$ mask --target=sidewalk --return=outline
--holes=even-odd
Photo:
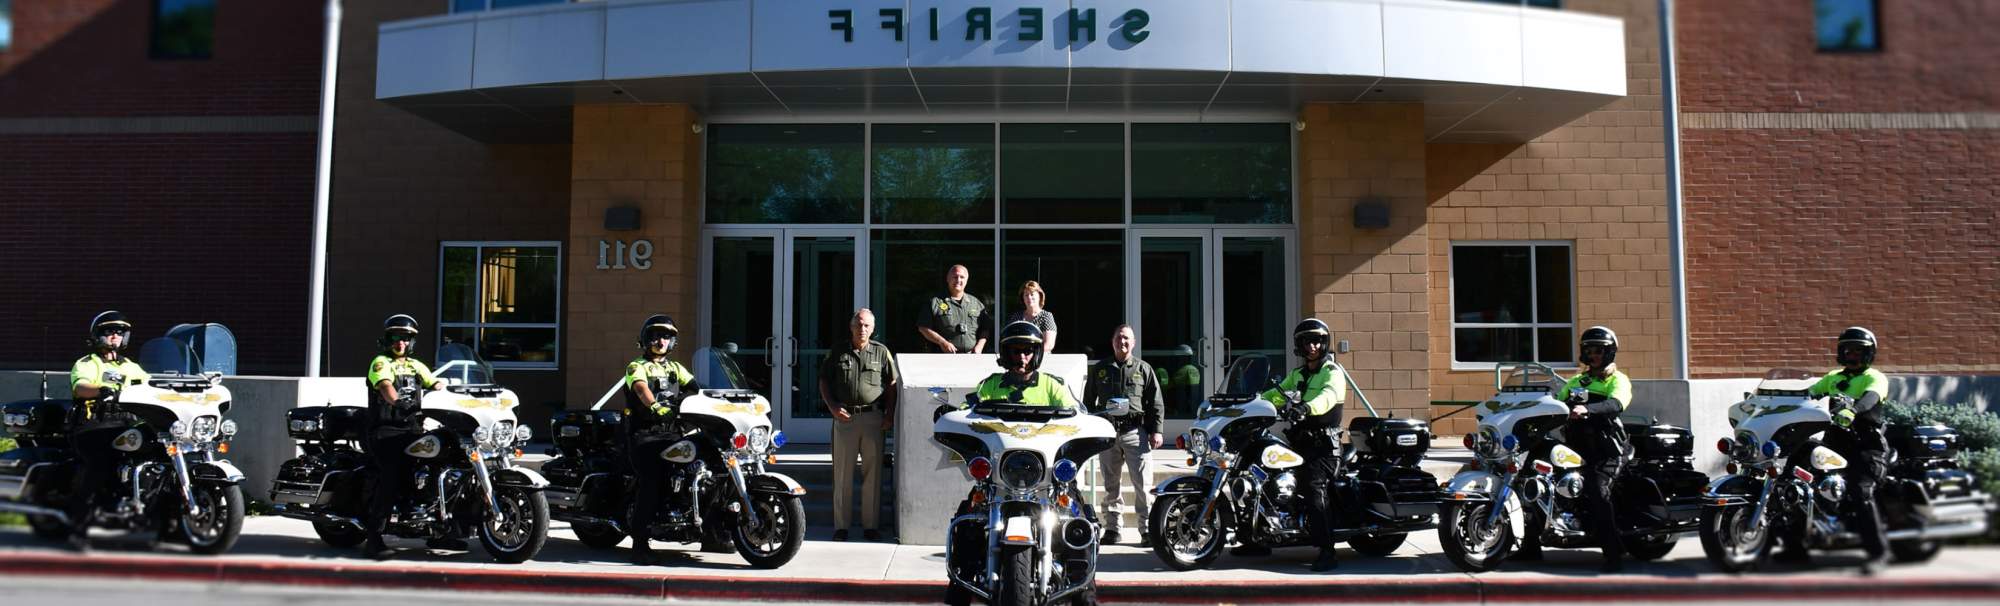
[[[559,522],[537,560],[519,565],[494,564],[474,545],[470,553],[431,552],[412,539],[390,542],[402,552],[391,562],[374,562],[319,542],[306,522],[273,517],[248,519],[243,538],[230,555],[210,558],[189,555],[169,546],[166,553],[147,553],[136,539],[102,535],[92,556],[76,556],[59,543],[40,541],[18,528],[0,530],[0,574],[45,575],[444,590],[559,593],[690,599],[901,603],[934,602],[942,597],[942,547],[829,541],[830,530],[814,529],[796,560],[779,570],[750,569],[738,556],[695,553],[687,547],[667,547],[664,566],[640,568],[626,564],[624,550],[599,551],[585,547]],[[1222,556],[1211,569],[1178,573],[1165,569],[1150,551],[1128,544],[1105,547],[1098,579],[1106,602],[1265,603],[1323,601],[1424,601],[1429,602],[1786,599],[1840,598],[1980,600],[2000,602],[2000,548],[1952,548],[1927,565],[1894,567],[1879,579],[1857,577],[1858,551],[1818,556],[1814,570],[1780,565],[1775,572],[1744,576],[1718,575],[1706,563],[1697,540],[1689,535],[1663,562],[1628,562],[1628,575],[1599,576],[1595,551],[1550,550],[1546,561],[1513,566],[1495,574],[1471,575],[1459,572],[1438,552],[1435,532],[1424,532],[1388,558],[1366,558],[1343,548],[1342,568],[1322,575],[1307,571],[1311,548],[1282,549],[1263,559]]]

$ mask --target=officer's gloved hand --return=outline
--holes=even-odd
[[[1832,415],[1832,421],[1836,424],[1844,428],[1851,427],[1856,415],[1852,409],[1842,409]]]
[[[395,401],[395,406],[399,409],[407,411],[417,408],[418,404],[416,399],[411,396],[405,396]]]
[[[103,401],[115,401],[119,395],[121,390],[114,384],[106,384],[99,387],[99,393],[98,400]]]
[[[1308,410],[1301,404],[1289,404],[1280,410],[1282,418],[1289,422],[1296,424],[1303,422],[1308,415]]]

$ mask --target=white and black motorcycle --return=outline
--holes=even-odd
[[[199,368],[184,345],[169,343],[168,369],[159,369],[147,382],[129,385],[100,405],[136,416],[141,424],[118,435],[111,444],[121,457],[111,489],[118,496],[115,506],[97,512],[90,526],[132,532],[156,532],[161,541],[184,543],[195,553],[209,555],[228,552],[241,534],[246,505],[239,485],[245,475],[229,461],[216,457],[228,451],[227,441],[238,431],[235,423],[224,418],[233,401],[219,374],[181,374],[178,370]],[[43,399],[9,403],[4,408],[4,427],[17,438],[19,448],[0,454],[0,511],[26,514],[36,537],[59,539],[69,534],[72,522],[66,512],[73,500],[83,465],[69,442],[71,400]],[[107,384],[130,383],[119,376],[94,379]]]
[[[367,409],[358,407],[306,407],[288,411],[288,430],[306,454],[283,463],[270,491],[274,510],[282,516],[311,521],[317,534],[330,545],[343,548],[358,545],[366,538],[363,522],[377,482],[413,482],[407,503],[397,504],[384,535],[429,539],[462,539],[476,534],[489,556],[505,564],[529,561],[545,544],[550,516],[543,490],[549,485],[539,473],[511,464],[531,437],[530,429],[519,425],[513,412],[520,400],[512,391],[493,384],[491,367],[463,344],[449,344],[439,349],[436,375],[447,387],[421,394],[419,411],[427,433],[396,456],[412,456],[412,477],[380,478],[371,458],[355,448],[366,429]]]
[[[1717,448],[1729,456],[1728,475],[1718,478],[1706,488],[1699,535],[1710,562],[1726,572],[1742,572],[1760,569],[1772,554],[1774,539],[1782,537],[1805,548],[1822,550],[1858,547],[1861,543],[1843,470],[1851,464],[1843,454],[1820,443],[1827,434],[1856,430],[1831,423],[1833,410],[1852,403],[1843,393],[1816,400],[1808,391],[1821,378],[1811,371],[1779,368],[1768,372],[1756,391],[1728,412],[1735,435],[1718,441]],[[1984,535],[1993,499],[1975,488],[1977,480],[1954,462],[1958,432],[1943,426],[1913,427],[1893,424],[1888,430],[1892,459],[1888,475],[1879,480],[1875,499],[1884,519],[1891,552],[1899,561],[1923,561],[1935,556],[1945,539]]]
[[[939,405],[933,439],[965,460],[975,485],[947,529],[947,604],[966,605],[975,597],[995,606],[1037,606],[1062,603],[1096,604],[1095,580],[1101,531],[1093,506],[1084,503],[1076,481],[1079,470],[1090,458],[1114,446],[1117,433],[1106,417],[1123,414],[1129,403],[1114,398],[1105,410],[1089,415],[1077,407],[1033,406],[994,401],[976,402],[962,408],[949,403],[942,388],[932,388],[933,402]]]

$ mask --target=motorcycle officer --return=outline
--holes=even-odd
[[[1039,372],[1044,356],[1042,332],[1029,321],[1016,321],[1004,327],[999,336],[998,363],[1006,372],[993,374],[981,382],[973,395],[979,401],[1003,401],[1013,403],[1046,406],[1074,406],[1074,401],[1062,378]]]
[[[1337,568],[1336,550],[1337,540],[1333,533],[1331,485],[1341,472],[1342,450],[1338,430],[1341,425],[1347,388],[1345,376],[1330,358],[1331,329],[1319,319],[1308,318],[1296,324],[1293,333],[1294,353],[1304,360],[1304,365],[1290,372],[1275,388],[1264,393],[1263,398],[1276,404],[1291,424],[1287,437],[1307,462],[1300,470],[1300,489],[1307,497],[1306,518],[1320,551],[1310,570],[1321,572]],[[1233,549],[1232,555],[1246,556],[1267,555],[1269,547],[1245,544]],[[1303,408],[1287,407],[1285,391],[1300,391]]]
[[[1882,418],[1888,380],[1883,373],[1872,368],[1878,342],[1873,332],[1863,327],[1849,327],[1839,334],[1835,359],[1843,367],[1827,374],[1808,391],[1816,398],[1825,398],[1837,392],[1855,400],[1851,405],[1835,407],[1832,420],[1849,431],[1827,431],[1826,445],[1860,464],[1848,468],[1845,473],[1850,485],[1848,497],[1858,510],[1857,524],[1868,559],[1862,567],[1862,573],[1871,575],[1881,572],[1888,562],[1884,524],[1874,494],[1877,484],[1886,475],[1889,462]],[[1788,559],[1804,559],[1805,548],[1794,541]]]
[[[369,386],[369,416],[371,427],[365,450],[371,455],[380,474],[368,511],[367,538],[362,551],[375,560],[387,560],[396,553],[387,547],[383,537],[392,511],[408,494],[411,474],[409,456],[403,452],[423,436],[422,417],[417,415],[422,390],[437,390],[443,386],[424,363],[410,356],[419,330],[418,322],[406,314],[396,314],[385,320],[379,345],[384,351],[371,361],[366,379]],[[464,550],[465,542],[457,539],[431,539],[426,546],[439,549]]]
[[[88,526],[98,502],[112,481],[119,454],[112,445],[117,437],[138,423],[136,418],[117,407],[117,394],[125,387],[142,384],[151,377],[140,366],[121,354],[129,343],[131,326],[119,311],[106,311],[92,319],[89,342],[95,351],[75,362],[70,374],[74,404],[70,412],[73,445],[86,468],[80,487],[74,494],[68,513],[72,527],[69,543],[78,551],[89,550]]]
[[[668,462],[661,458],[664,451],[680,440],[682,432],[674,422],[678,404],[687,395],[700,392],[694,376],[685,366],[666,358],[676,347],[678,330],[672,319],[664,314],[656,314],[643,321],[637,342],[643,354],[628,364],[624,379],[626,396],[624,423],[629,461],[635,475],[636,489],[627,527],[633,543],[631,561],[634,565],[651,566],[659,562],[650,545],[650,527],[664,497],[663,488]]]
[[[1571,407],[1571,423],[1565,433],[1590,463],[1585,472],[1585,495],[1587,522],[1591,533],[1597,537],[1604,558],[1599,572],[1613,573],[1622,572],[1623,548],[1612,499],[1613,485],[1632,449],[1621,424],[1620,415],[1630,405],[1633,394],[1632,381],[1614,365],[1619,344],[1615,333],[1607,327],[1593,326],[1583,332],[1579,340],[1580,361],[1587,368],[1565,384],[1566,403]],[[1541,556],[1538,532],[1530,531],[1524,539],[1520,559],[1535,560]]]

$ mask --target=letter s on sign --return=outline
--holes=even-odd
[[[1125,22],[1120,26],[1121,35],[1128,41],[1136,44],[1144,41],[1150,36],[1150,32],[1142,31],[1150,24],[1150,17],[1146,11],[1139,9],[1133,9],[1126,12],[1121,18]]]

